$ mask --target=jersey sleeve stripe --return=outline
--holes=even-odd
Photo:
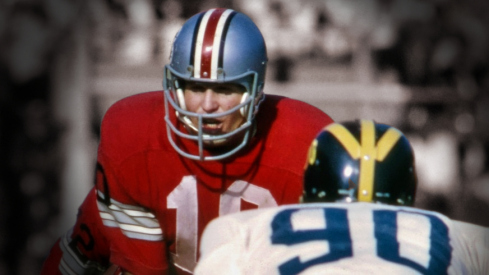
[[[101,218],[104,219],[104,218],[116,221],[122,224],[129,224],[136,225],[148,228],[159,228],[159,222],[154,218],[150,218],[142,216],[136,215],[137,216],[132,216],[125,212],[121,211],[114,210],[102,203],[98,201],[98,206]]]
[[[115,205],[120,208],[122,209],[129,210],[141,211],[142,212],[150,213],[153,218],[154,216],[154,215],[147,211],[146,208],[139,206],[124,204],[117,201],[111,198],[110,201],[110,206]],[[97,195],[100,201],[105,201],[105,194],[99,190],[97,190]]]
[[[112,205],[108,206],[102,200],[97,202],[100,216],[104,225],[113,228],[120,228],[121,232],[126,236],[133,239],[137,239],[149,241],[161,241],[163,238],[163,232],[158,221],[154,215],[144,208],[120,203],[112,199],[111,200]]]
[[[69,245],[71,239],[70,237],[72,230],[70,230],[62,237],[59,244],[62,251],[62,257],[59,265],[59,269],[63,275],[78,275],[84,274],[87,269],[87,265],[86,265],[80,260],[76,254]]]
[[[114,221],[106,220],[104,220],[103,223],[106,227],[120,228],[122,232],[125,236],[130,238],[132,239],[136,239],[148,241],[159,241],[163,240],[162,234],[150,233],[142,233],[128,230],[126,229],[130,229]]]

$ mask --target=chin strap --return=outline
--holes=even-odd
[[[248,109],[248,105],[246,105],[240,108],[240,114],[244,117],[246,118],[247,116]],[[240,103],[241,104],[245,102],[249,97],[249,93],[247,92],[245,92],[242,96]]]
[[[174,84],[175,88],[178,102],[180,106],[183,110],[187,110],[185,101],[184,97],[184,93],[182,88],[181,88],[179,83],[178,80],[176,80],[174,81],[175,85]]]
[[[184,92],[177,79],[176,81],[175,79],[174,84],[175,90],[178,103],[181,109],[186,110],[187,110],[184,96]],[[175,111],[177,118],[179,118],[186,126],[190,128],[194,131],[196,132],[198,131],[197,126],[196,128],[188,117],[184,115],[180,115],[178,111]]]

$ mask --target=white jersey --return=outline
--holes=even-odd
[[[283,206],[259,210],[252,210],[220,217],[211,222],[204,232],[200,248],[200,260],[195,270],[196,274],[367,274],[489,274],[489,228],[451,220],[445,216],[434,212],[421,210],[409,207],[400,207],[369,203],[320,203]]]

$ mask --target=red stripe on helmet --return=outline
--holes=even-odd
[[[202,47],[201,63],[200,78],[210,78],[211,74],[211,63],[213,51],[213,46],[217,25],[221,16],[226,9],[217,9],[212,12],[209,18],[205,31]]]

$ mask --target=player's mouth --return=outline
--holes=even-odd
[[[204,119],[203,122],[202,129],[205,134],[213,134],[213,135],[217,134],[222,133],[222,130],[223,124],[221,121],[214,119]]]

